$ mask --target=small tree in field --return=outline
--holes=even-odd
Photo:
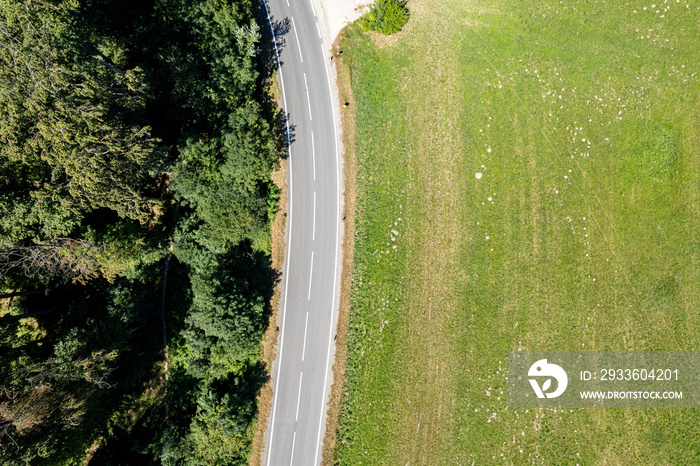
[[[401,0],[377,0],[373,8],[360,19],[360,25],[365,30],[375,31],[385,35],[391,35],[401,30],[408,20],[408,11],[406,7],[406,2]]]

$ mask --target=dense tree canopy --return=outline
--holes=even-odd
[[[251,0],[0,0],[0,295],[0,352],[0,461],[4,464],[76,464],[92,458],[95,463],[237,464],[247,462],[256,410],[255,398],[265,376],[259,349],[273,280],[263,238],[269,234],[269,212],[277,197],[269,177],[281,148],[277,119],[260,74],[266,70],[260,53],[261,29]],[[170,384],[163,384],[163,354],[168,354]]]
[[[112,209],[121,216],[143,221],[148,217],[153,201],[142,193],[148,188],[148,172],[156,169],[162,157],[158,156],[158,140],[152,137],[150,127],[142,123],[148,93],[141,69],[119,70],[98,56],[88,56],[87,45],[77,39],[71,27],[74,2],[60,2],[56,5],[34,1],[20,2],[4,1],[1,10],[3,21],[0,25],[0,99],[5,116],[0,122],[0,152],[6,164],[3,174],[13,193],[24,195],[17,204],[12,205],[12,199],[2,199],[8,203],[5,214],[22,213],[21,205],[42,210],[36,216],[39,223],[63,224],[69,211],[75,225],[84,211],[102,207]],[[63,216],[57,221],[49,216],[55,205]]]

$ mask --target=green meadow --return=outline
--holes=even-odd
[[[700,464],[700,412],[696,409],[515,410],[507,407],[507,356],[513,350],[699,350],[700,336],[700,8],[696,1],[579,1],[413,0],[408,3],[411,18],[402,32],[387,38],[349,27],[341,41],[344,65],[349,66],[354,102],[356,154],[358,199],[347,369],[335,460],[342,464]]]

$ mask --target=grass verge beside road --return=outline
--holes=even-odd
[[[698,6],[686,2],[649,5],[618,2],[529,2],[525,4],[449,1],[410,1],[411,19],[402,33],[387,39],[349,28],[341,41],[356,103],[357,223],[345,390],[335,459],[343,464],[480,464],[493,462],[587,464],[697,464],[700,460],[699,415],[697,410],[515,410],[507,408],[507,352],[511,350],[698,350],[700,273],[698,232],[700,191],[699,79],[700,61],[697,51]]]

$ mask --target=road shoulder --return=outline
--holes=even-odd
[[[350,310],[350,294],[352,282],[355,229],[356,171],[355,144],[355,104],[350,84],[350,70],[342,59],[342,54],[338,56],[340,38],[333,43],[332,53],[340,59],[335,61],[338,97],[341,104],[340,126],[343,128],[342,135],[344,167],[344,205],[343,216],[344,232],[342,246],[342,269],[340,285],[339,311],[335,344],[335,361],[333,365],[333,380],[328,407],[325,434],[323,444],[323,464],[333,464],[333,457],[338,438],[338,418],[340,410],[343,388],[345,384],[345,364],[347,353],[347,340],[348,318]],[[342,106],[348,102],[348,107]]]
[[[249,461],[250,465],[260,465],[265,447],[267,436],[267,427],[272,407],[273,397],[273,364],[275,363],[278,345],[280,300],[282,295],[282,281],[278,279],[274,286],[274,292],[269,304],[270,308],[269,322],[262,341],[262,359],[266,366],[266,371],[270,376],[265,382],[260,391],[257,401],[258,410],[256,426]],[[271,226],[271,265],[277,277],[281,276],[284,262],[287,239],[288,188],[287,179],[288,161],[285,156],[279,158],[279,167],[272,173],[272,180],[279,191],[278,209]],[[271,92],[278,104],[278,108],[283,109],[281,93],[277,80],[272,78]]]

